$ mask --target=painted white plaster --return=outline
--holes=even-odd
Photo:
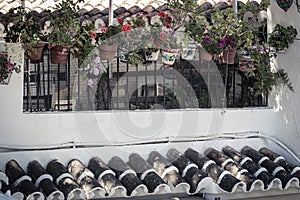
[[[132,143],[155,140],[162,140],[178,138],[191,138],[202,136],[215,136],[224,133],[259,131],[272,136],[281,140],[300,156],[299,126],[300,114],[297,110],[300,106],[299,96],[300,92],[299,86],[299,56],[300,42],[296,41],[287,52],[278,56],[277,62],[278,66],[284,66],[284,68],[289,75],[295,89],[295,93],[290,92],[285,88],[277,88],[278,92],[274,92],[274,96],[270,97],[272,108],[224,109],[194,109],[176,110],[120,111],[74,112],[22,113],[23,78],[23,74],[14,74],[9,85],[5,86],[0,85],[0,109],[1,113],[0,122],[0,146],[7,147],[29,147],[34,148],[60,146],[67,144],[115,144]],[[269,26],[278,23],[286,25],[293,24],[300,33],[299,15],[294,4],[287,13],[282,10],[272,0],[271,9],[268,13],[269,19]]]

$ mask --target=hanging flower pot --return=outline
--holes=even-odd
[[[19,73],[20,71],[20,66],[14,63],[11,59],[11,58],[6,51],[2,51],[1,53],[0,51],[0,85],[8,85],[9,83],[13,72]]]
[[[188,44],[187,47],[183,48],[181,55],[182,58],[187,60],[191,60],[195,58],[195,55],[197,47],[196,44],[190,43],[192,44]]]
[[[177,57],[179,50],[180,49],[161,49],[162,61],[163,64],[171,66],[172,65],[173,65]]]
[[[68,60],[69,47],[63,46],[61,45],[57,45],[51,48],[51,63],[54,64],[65,64],[69,61]]]
[[[38,43],[38,44],[34,46],[31,48],[27,48],[26,52],[27,56],[30,60],[32,62],[40,61],[42,58],[43,51],[45,44],[46,43]]]
[[[231,48],[229,49],[225,49],[222,54],[223,62],[223,63],[230,64],[234,64],[234,61],[236,53],[236,49],[235,48]]]
[[[247,72],[255,70],[254,66],[254,62],[252,58],[251,60],[251,57],[247,55],[242,55],[240,59],[239,60],[239,65],[238,63],[239,71],[242,72]]]
[[[154,50],[149,49],[151,50],[146,50],[145,55],[145,59],[148,61],[156,61],[158,59],[159,53],[159,49],[152,49]]]
[[[118,48],[118,45],[116,44],[101,43],[98,47],[99,53],[100,58],[104,60],[110,60],[114,58]]]
[[[211,61],[213,57],[213,55],[208,52],[202,47],[201,46],[199,51],[200,53],[200,59],[203,61]]]
[[[6,77],[2,77],[0,73],[0,85],[8,85],[10,81],[12,74],[13,73],[9,73]]]
[[[124,48],[120,48],[119,51],[119,58],[121,62],[128,63],[129,57],[128,59],[129,55],[129,51],[128,50]]]

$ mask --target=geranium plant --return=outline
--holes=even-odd
[[[78,10],[79,12],[79,3],[83,2],[83,0],[78,0],[74,2],[73,0],[64,0],[60,3],[57,3],[53,12],[49,11],[47,11],[49,15],[50,21],[50,28],[51,30],[48,36],[48,42],[50,46],[60,45],[65,46],[70,48],[73,47],[77,37],[80,32],[81,24],[79,17]]]
[[[122,27],[119,23],[118,25],[114,25],[106,26],[101,27],[100,30],[97,31],[97,35],[96,40],[98,44],[104,43],[105,42],[111,45],[119,42],[118,37],[117,39],[116,35],[122,32]]]
[[[19,66],[15,63],[13,63],[10,57],[6,51],[2,51],[0,54],[0,82],[2,82],[9,78],[10,75],[14,72],[19,73],[20,71],[20,66]]]
[[[82,24],[81,28],[80,26],[80,31],[75,40],[74,47],[74,53],[78,60],[79,65],[81,65],[82,64],[84,60],[95,47],[96,45],[96,39],[97,35],[95,31],[94,33],[95,28],[94,24],[89,22],[85,22],[85,20]]]
[[[27,12],[23,6],[19,6],[19,7],[11,9],[10,12],[14,13],[14,17],[11,17],[7,20],[13,24],[6,30],[6,34],[5,38],[6,42],[21,42],[27,56],[32,60],[39,60],[44,46],[45,46],[46,38],[42,31],[42,26],[40,17],[36,13],[32,12]],[[40,48],[40,54],[36,55],[38,47]]]
[[[180,45],[176,36],[176,32],[173,26],[175,24],[172,17],[167,14],[168,13],[163,12],[159,12],[158,15],[162,25],[161,27],[161,31],[159,35],[159,37],[161,45],[161,49],[168,49],[168,50],[172,49],[176,49],[180,48]],[[153,25],[156,26],[156,25],[157,24]]]
[[[123,19],[121,17],[119,20],[118,18],[118,23],[113,25],[105,26],[100,27],[96,32],[96,39],[98,46],[99,50],[99,54],[102,60],[103,59],[108,60],[114,58],[115,53],[117,50],[120,43],[124,36],[121,34],[124,33],[126,34],[132,31],[132,27],[131,24],[127,23],[123,23]]]

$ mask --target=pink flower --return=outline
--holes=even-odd
[[[165,32],[161,32],[160,35],[160,40],[165,41],[167,38],[167,33]]]
[[[7,69],[10,71],[12,71],[14,69],[14,65],[10,64],[9,62],[7,65]]]
[[[126,33],[128,33],[132,31],[132,25],[127,23],[128,24],[124,24],[122,27],[122,31]]]
[[[3,51],[2,50],[1,54],[4,55],[5,58],[8,58],[8,56],[7,52]]]
[[[49,44],[48,49],[51,49],[53,47],[50,45]]]
[[[107,26],[103,26],[102,28],[101,26],[100,32],[102,33],[106,33],[108,29],[108,27]]]
[[[117,22],[121,24],[123,21],[122,17],[121,19],[120,17],[117,21],[119,21]]]
[[[97,35],[96,32],[92,31],[90,33],[90,38],[95,39],[96,39]]]

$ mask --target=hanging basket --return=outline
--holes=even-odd
[[[148,61],[157,61],[159,54],[159,49],[155,50],[147,50],[145,53],[145,59]]]
[[[69,61],[68,60],[69,47],[63,46],[61,45],[57,45],[51,48],[51,63],[54,64],[65,64]]]
[[[3,80],[0,76],[0,85],[8,85],[10,81],[12,74],[13,73],[9,73],[7,77],[4,79]]]
[[[162,61],[162,63],[169,66],[173,65],[176,59],[179,52],[179,49],[161,49]]]
[[[31,48],[29,48],[26,50],[26,54],[28,58],[29,58],[32,63],[34,63],[41,60],[42,58],[43,51],[45,44],[46,43],[40,43]]]
[[[104,60],[110,60],[114,58],[118,48],[118,45],[116,44],[110,45],[106,43],[103,43],[98,46],[99,54],[100,58]]]
[[[227,49],[223,51],[222,55],[222,59],[223,63],[230,64],[234,64],[236,52],[236,49],[234,48],[230,49]]]
[[[200,55],[200,59],[203,61],[211,61],[213,57],[213,55],[209,53],[202,47],[201,46],[199,51]]]

